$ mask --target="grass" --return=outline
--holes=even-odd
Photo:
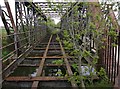
[[[2,47],[7,45],[11,42],[8,42],[8,38],[5,36],[7,36],[7,32],[6,32],[5,28],[0,28],[0,36],[2,39],[1,38],[0,42],[2,46]],[[11,47],[7,47],[7,48],[2,49],[2,57],[6,56],[9,52],[10,53],[11,50],[9,48]]]

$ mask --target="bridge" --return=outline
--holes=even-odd
[[[87,89],[91,88],[91,89],[95,88],[106,89],[120,89],[120,26],[118,22],[119,18],[119,13],[120,4],[119,2],[113,3],[103,2],[101,3],[96,0],[96,2],[48,2],[32,2],[27,0],[23,1],[17,0],[15,3],[15,20],[13,17],[13,13],[7,0],[4,0],[5,6],[0,6],[0,13],[1,19],[4,25],[4,29],[1,30],[6,33],[1,36],[2,43],[0,46],[0,52],[2,52],[0,58],[2,67],[0,73],[2,77],[1,83],[2,85],[2,89],[22,89],[26,88],[31,89],[59,89],[63,88],[68,89]],[[53,24],[53,20],[50,18],[60,18],[60,22],[57,25]]]

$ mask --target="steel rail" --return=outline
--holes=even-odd
[[[64,58],[64,56],[46,56],[46,58],[54,58],[52,59],[60,58]],[[41,56],[42,57],[36,56],[34,57],[25,57],[29,59],[33,59],[33,60],[37,58],[44,58]],[[72,56],[67,56],[67,58],[75,58]]]
[[[3,72],[3,79],[8,75],[9,75],[10,70],[14,68],[12,67],[15,66],[19,64],[20,62],[21,64],[21,62],[24,58],[22,57],[26,57],[26,54],[27,56],[29,52],[33,50],[33,48],[35,47],[31,46],[27,49],[26,50],[26,51],[20,55],[18,56],[17,60],[13,60],[2,72]],[[35,45],[40,42],[40,41],[36,43],[33,44]]]
[[[36,76],[39,77],[37,76],[41,76],[44,65],[45,59],[47,55],[48,49],[52,38],[52,34],[50,38],[47,46],[42,59],[39,66]],[[34,81],[32,85],[31,89],[37,89],[39,82],[40,81]]]
[[[70,65],[66,55],[63,47],[61,41],[59,41],[60,46],[62,53],[64,57],[65,58],[63,58],[66,65],[67,71],[70,77],[74,74],[73,73]],[[76,81],[71,81],[72,87],[77,89],[78,86],[77,85],[75,82]],[[57,37],[59,37],[58,34]]]
[[[10,46],[11,45],[15,44],[15,43],[23,41],[30,37],[34,36],[35,34],[32,35],[18,41],[12,43],[2,47],[3,48],[0,48],[1,49],[3,49]],[[4,59],[16,51],[16,50],[13,50],[13,51],[6,55],[7,56],[2,57],[2,61]],[[21,45],[21,47],[18,47],[17,51],[19,49],[24,47],[26,45]],[[25,43],[28,44],[30,42]]]
[[[32,78],[24,76],[20,77],[22,76],[18,76],[16,77],[9,77],[5,79],[5,80],[9,82],[12,81],[12,82],[15,81],[15,82],[22,81],[34,81],[32,82],[37,81],[50,81],[63,80],[67,80],[67,78],[53,77],[30,77]],[[35,89],[35,88],[34,87],[34,89]]]
[[[21,65],[17,65],[20,67],[39,67],[39,64],[19,64]],[[44,66],[51,67],[62,66],[66,66],[63,64],[44,64]]]

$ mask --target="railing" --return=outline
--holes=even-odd
[[[10,20],[12,22],[5,22],[4,26],[5,25],[6,27],[6,24],[11,24],[11,27],[13,27],[13,32],[10,30],[9,29],[10,33],[8,35],[7,33],[5,37],[4,35],[2,36],[3,44],[1,48],[0,46],[0,50],[4,53],[6,54],[2,54],[2,66],[3,78],[9,74],[7,73],[11,73],[10,72],[15,66],[17,64],[27,55],[27,51],[28,52],[33,49],[36,45],[37,44],[46,36],[46,30],[47,28],[45,24],[42,23],[46,23],[45,19],[45,15],[44,18],[38,14],[41,14],[41,12],[35,12],[35,8],[36,9],[33,3],[29,2],[21,2],[17,1],[19,2],[15,2],[16,12],[16,26],[13,25],[14,22]],[[10,8],[8,10],[9,4],[8,2],[5,2],[6,6],[7,4],[6,9],[10,12],[5,11],[3,12],[3,10],[1,7],[1,13],[2,11],[3,15],[1,15],[1,19],[3,16],[4,15],[6,21],[6,17],[5,14],[9,14],[8,15],[11,19],[12,15],[10,16],[11,11]],[[7,31],[8,29],[4,28],[3,31]],[[7,13],[3,13],[5,12]],[[42,24],[40,24],[41,22]],[[20,59],[21,57],[22,59]],[[5,42],[7,43],[4,43]],[[6,52],[8,53],[5,53]]]
[[[114,5],[112,4],[108,4],[104,3],[100,6],[102,6],[101,10],[100,7],[96,7],[94,3],[94,5],[91,5],[91,10],[93,14],[94,12],[94,18],[93,20],[95,21],[96,16],[99,14],[102,14],[100,15],[101,20],[98,21],[100,22],[94,22],[98,24],[95,25],[99,28],[100,26],[101,28],[101,25],[103,29],[103,33],[104,31],[103,36],[104,40],[103,45],[104,48],[99,51],[99,55],[101,59],[99,62],[99,64],[102,64],[102,68],[103,66],[106,70],[108,76],[110,80],[113,84],[115,83],[115,79],[118,75],[119,70],[118,72],[119,67],[120,55],[119,56],[120,50],[119,38],[120,36],[120,26],[119,26],[117,21],[113,10],[112,10]],[[103,27],[101,24],[101,22],[105,22],[104,23]]]
[[[90,51],[95,50],[93,51],[98,52],[99,58],[98,62],[96,66],[99,70],[100,67],[104,67],[108,76],[110,81],[113,83],[115,83],[115,78],[116,78],[118,74],[120,55],[120,27],[117,22],[116,18],[112,9],[113,8],[112,5],[114,4],[105,4],[107,3],[100,4],[97,2],[92,2],[88,3],[77,3],[72,6],[73,8],[69,10],[68,11],[62,18],[61,21],[61,28],[64,30],[68,30],[69,33],[73,43],[75,43],[76,47],[80,48],[79,47],[82,45],[77,44],[79,41],[73,41],[76,35],[80,35],[79,37],[80,41],[80,43],[85,41],[89,43],[88,44],[86,48],[86,50]],[[78,14],[75,14],[76,13]]]
[[[103,6],[96,2],[97,3],[77,3],[71,4],[71,7],[62,18],[61,21],[61,29],[69,30],[68,31],[74,44],[76,49],[78,48],[82,50],[82,51],[87,50],[91,52],[91,51],[95,50],[99,57],[98,63],[96,67],[97,68],[101,67],[101,66],[105,68],[109,78],[111,82],[115,83],[115,79],[118,74],[119,63],[120,53],[120,28],[117,22],[113,12],[111,8],[112,8],[112,4],[103,4]],[[4,73],[3,77],[7,75],[7,71],[5,74],[4,72],[20,58],[25,56],[26,52],[29,51],[39,42],[45,37],[46,33],[46,25],[42,23],[46,23],[46,18],[43,13],[41,13],[37,6],[33,3],[27,2],[21,2],[17,1],[19,2],[15,2],[16,12],[16,26],[14,26],[13,21],[12,19],[10,24],[11,24],[13,28],[13,33],[11,32],[6,36],[1,38],[9,41],[9,43],[7,44],[3,44],[3,45],[0,49],[0,50],[5,51],[7,50],[5,49],[10,49],[8,54],[2,56],[3,72]],[[76,35],[80,35],[79,40],[75,40]],[[82,42],[86,42],[86,44],[81,46]],[[6,27],[6,31],[12,31],[7,29],[9,27]],[[4,25],[8,24],[8,22],[4,22]],[[7,14],[11,17],[9,12]],[[12,11],[10,9],[9,7],[9,11]],[[2,13],[5,15],[6,13]],[[8,71],[10,72],[10,68]],[[9,5],[8,3],[5,4]],[[0,11],[3,12],[3,10]],[[3,15],[0,16],[3,17]]]

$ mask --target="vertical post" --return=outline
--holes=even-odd
[[[11,23],[13,27],[14,31],[14,39],[15,45],[14,43],[15,47],[16,55],[15,56],[16,58],[14,59],[16,59],[18,55],[18,51],[17,40],[17,31],[14,21],[13,17],[9,4],[7,0],[4,0],[6,8],[7,8],[7,11],[9,15]]]
[[[0,15],[5,28],[8,35],[10,35],[10,29],[9,28],[6,20],[3,12],[2,11],[1,7],[0,6],[1,14],[2,15]]]
[[[117,69],[117,75],[120,75],[119,66],[120,68],[119,64],[120,66],[120,26],[118,28],[119,33],[118,38],[118,56]],[[118,25],[120,25],[120,4],[118,1],[117,5],[118,3]]]
[[[118,16],[119,26],[120,24],[120,2],[118,2]]]
[[[16,29],[17,29],[17,31],[18,31],[18,12],[17,9],[18,9],[19,2],[18,1],[15,1],[15,18],[16,18]],[[19,49],[17,51],[18,53],[17,56],[19,56],[21,52],[20,51]],[[19,48],[19,42],[17,42],[17,46]],[[17,38],[17,41],[19,40],[17,35],[16,35]],[[18,32],[17,32],[18,33]]]
[[[33,41],[34,43],[36,43],[36,33],[37,32],[35,27],[36,27],[36,17],[34,12],[34,31],[33,34],[34,34],[34,40]],[[35,31],[36,31],[36,32]]]
[[[28,37],[29,45],[30,46],[31,46],[31,42],[29,41],[31,41],[30,34],[30,14],[29,16],[30,12],[29,14],[30,10],[31,9],[27,8],[27,14],[28,18],[27,16],[28,20],[28,26],[29,32],[28,33],[29,39]]]
[[[33,46],[34,48],[34,43],[38,42],[36,40],[37,31],[36,28],[36,22],[35,24],[36,18],[36,16],[34,11],[33,10],[34,17],[33,15],[34,23],[34,29],[32,29],[33,31]]]
[[[32,8],[30,15],[30,45],[33,46],[33,35],[32,32],[33,34],[32,24],[33,14],[33,10]]]
[[[120,74],[119,68],[120,62],[120,32],[119,30],[118,42],[118,57],[117,70],[117,75]]]
[[[120,70],[119,68],[120,66],[119,66],[120,65],[120,29],[119,29],[119,36],[118,36],[118,70]],[[120,25],[120,3],[118,3],[118,21],[119,21],[119,25]],[[120,75],[120,71],[118,71],[118,74]],[[120,28],[120,27],[119,27]]]
[[[2,49],[0,49],[0,84],[0,89],[2,88]],[[2,47],[2,35],[0,35],[0,48]],[[0,17],[2,14],[1,5],[0,8]],[[1,28],[0,31],[1,32],[2,32]]]
[[[33,16],[32,25],[33,23],[32,29],[32,33],[33,36],[32,39],[33,37],[32,41],[33,39],[32,45],[34,48],[35,38],[36,33],[35,28],[35,13],[33,8]]]

